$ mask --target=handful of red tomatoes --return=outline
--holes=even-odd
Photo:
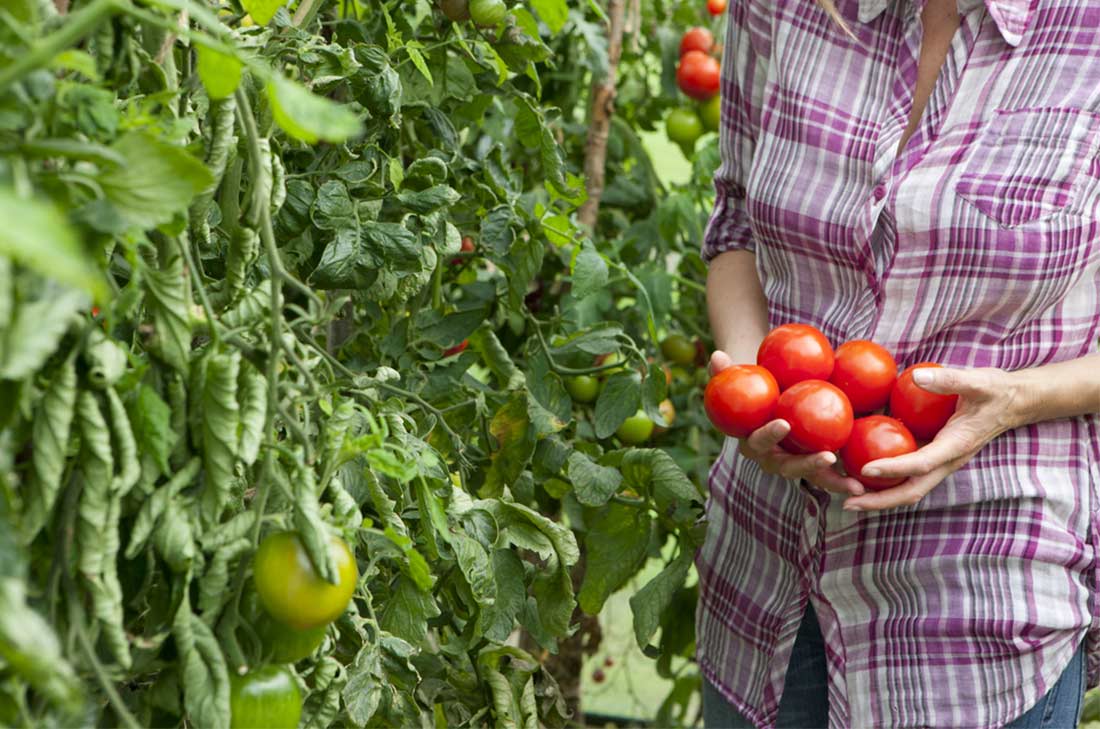
[[[793,453],[839,452],[847,473],[874,491],[897,485],[901,481],[866,477],[860,472],[868,462],[916,451],[918,441],[932,440],[955,411],[957,396],[932,393],[914,384],[912,374],[916,368],[941,366],[930,362],[914,364],[899,375],[894,357],[883,347],[866,339],[846,342],[835,350],[825,336],[811,325],[792,323],[773,329],[761,343],[755,365],[733,365],[710,378],[703,400],[708,417],[720,431],[732,437],[744,438],[773,419],[787,420],[791,429],[780,446]],[[888,408],[890,416],[880,413]]]

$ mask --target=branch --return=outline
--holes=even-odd
[[[605,183],[605,169],[607,146],[616,90],[617,69],[621,57],[626,0],[609,0],[607,9],[610,22],[608,34],[608,67],[606,77],[593,83],[591,95],[590,122],[585,150],[585,173],[588,197],[579,212],[579,222],[594,230]]]

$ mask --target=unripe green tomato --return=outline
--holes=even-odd
[[[716,95],[701,105],[700,114],[704,129],[708,131],[718,131],[720,123],[721,111],[721,100],[720,96]]]
[[[599,391],[599,380],[595,377],[588,375],[579,375],[565,378],[565,388],[575,403],[590,403],[596,399]]]
[[[296,729],[301,719],[302,699],[298,686],[290,670],[284,666],[266,665],[258,668],[242,676],[231,673],[230,678],[231,691],[230,700],[231,715],[230,724],[231,729]]]
[[[439,0],[439,6],[443,14],[450,20],[454,22],[462,22],[470,19],[469,3],[468,0]]]
[[[507,13],[507,7],[504,0],[470,0],[469,5],[469,15],[478,26],[487,27],[494,27],[501,23],[504,19]]]
[[[266,614],[261,614],[256,622],[255,627],[263,645],[265,660],[273,664],[295,663],[313,654],[324,640],[328,626],[324,625],[304,630],[297,630],[280,623]]]
[[[669,139],[686,149],[693,149],[695,143],[704,132],[703,123],[694,109],[690,107],[680,107],[671,111],[666,120],[666,131]]]
[[[619,352],[614,352],[597,356],[594,366],[601,367],[618,364],[625,364],[626,358]],[[602,380],[614,374],[626,370],[625,366],[619,366],[600,371],[597,376]]]
[[[661,352],[664,357],[675,364],[685,367],[693,365],[696,354],[695,346],[690,339],[681,334],[671,334],[662,341],[660,345]]]
[[[338,584],[331,584],[316,572],[297,533],[283,532],[269,535],[261,543],[254,558],[253,571],[257,595],[268,614],[280,622],[298,630],[306,630],[330,623],[344,612],[354,593],[358,579],[358,570],[354,556],[346,542],[338,536],[329,535],[329,552],[337,570]]]
[[[644,410],[640,409],[634,415],[629,417],[621,424],[616,432],[617,437],[626,445],[638,445],[647,441],[653,433],[655,423],[645,414]]]

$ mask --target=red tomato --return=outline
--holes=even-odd
[[[727,0],[708,0],[707,7],[711,15],[716,16],[721,15],[726,10],[727,4]]]
[[[682,56],[689,51],[696,50],[708,54],[714,49],[714,38],[712,33],[708,29],[701,27],[693,27],[684,33],[681,41],[680,50],[680,55]]]
[[[904,479],[873,478],[862,475],[862,469],[868,463],[877,459],[893,457],[913,452],[917,449],[917,444],[912,434],[902,422],[890,417],[879,415],[873,415],[855,420],[848,442],[841,450],[841,458],[848,475],[856,479],[869,489],[880,490],[900,484]]]
[[[717,60],[701,51],[691,50],[682,56],[677,71],[677,79],[679,87],[687,96],[702,101],[707,100],[718,93],[720,84],[720,66]]]
[[[845,445],[853,428],[853,414],[852,407],[846,396],[835,386],[822,380],[813,379],[800,382],[782,393],[778,401],[774,418],[786,420],[792,429],[781,444],[784,449],[794,453],[814,453],[824,451],[835,451]]]
[[[738,438],[744,438],[771,420],[779,397],[779,389],[774,377],[765,368],[754,365],[735,365],[721,371],[708,381],[704,394],[704,408],[711,422],[724,434]]]
[[[901,374],[894,385],[890,398],[890,413],[906,425],[917,440],[926,441],[933,439],[954,413],[956,408],[958,396],[933,393],[921,388],[913,382],[912,374],[915,369],[926,367],[941,367],[935,363],[926,362],[912,365]]]
[[[820,331],[810,325],[791,323],[774,328],[763,340],[757,354],[757,364],[767,368],[775,377],[782,391],[802,381],[812,379],[829,380],[834,368],[834,354],[830,343]]]
[[[475,249],[475,245],[472,239],[468,236],[462,238],[461,243],[460,252],[465,253],[472,253]],[[464,258],[457,257],[450,260],[451,265],[462,265]]]
[[[467,348],[468,344],[468,340],[464,340],[460,343],[444,350],[442,355],[444,358],[459,354]]]
[[[866,340],[856,340],[843,343],[835,352],[835,365],[829,381],[842,390],[848,397],[856,414],[868,413],[884,407],[887,403],[897,375],[897,365],[891,354],[882,346]]]

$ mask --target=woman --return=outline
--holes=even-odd
[[[837,470],[833,453],[791,456],[777,446],[790,426],[776,420],[742,441],[729,440],[711,472],[708,540],[699,554],[698,658],[705,678],[706,726],[889,727],[1075,726],[1084,689],[1100,680],[1100,611],[1093,596],[1100,555],[1100,361],[1096,347],[1100,315],[1100,9],[1082,0],[840,0],[836,5],[800,0],[734,0],[723,67],[722,165],[716,177],[718,199],[704,242],[711,322],[716,344],[711,370],[751,360],[768,328],[793,320],[818,326],[834,343],[869,338],[891,349],[902,366],[929,360],[945,365],[917,382],[930,391],[960,395],[956,416],[936,439],[913,454],[872,463],[864,471],[907,479],[896,488],[872,494]]]

